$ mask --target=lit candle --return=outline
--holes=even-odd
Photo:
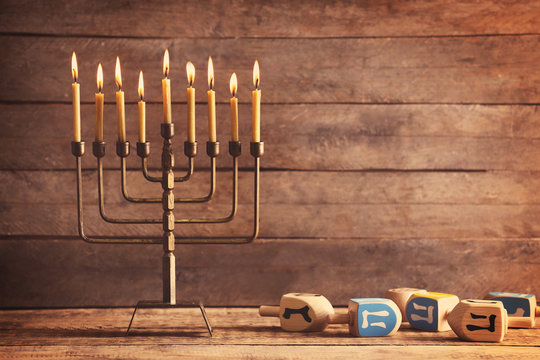
[[[186,66],[187,77],[188,81],[187,96],[187,110],[188,142],[195,142],[195,88],[193,87],[195,75],[195,69],[194,65],[189,61]]]
[[[104,98],[104,94],[102,93],[103,85],[103,72],[101,63],[99,63],[97,71],[97,88],[98,92],[95,95],[96,114],[95,115],[95,142],[103,142],[103,120]]]
[[[260,83],[260,74],[258,61],[256,60],[254,64],[253,73],[253,83],[255,88],[252,92],[252,142],[260,142],[260,112],[261,90],[259,89]]]
[[[169,65],[169,53],[167,48],[164,53],[163,62],[163,70],[164,78],[162,81],[163,106],[164,122],[169,124],[172,122],[171,107],[171,94],[170,79],[168,78],[170,66]]]
[[[144,99],[144,91],[143,72],[140,70],[139,79],[138,93],[140,99],[138,103],[139,117],[139,142],[144,143],[146,142],[146,105]]]
[[[208,83],[209,89],[207,93],[208,99],[208,118],[209,140],[211,142],[216,142],[216,121],[215,98],[215,91],[213,90],[214,84],[214,74],[212,58],[209,56],[208,65]]]
[[[124,93],[122,90],[122,82],[120,64],[119,57],[116,58],[115,79],[118,90],[116,93],[116,101],[117,117],[118,139],[119,142],[125,142],[126,140],[125,118],[125,114]]]
[[[239,141],[238,128],[238,100],[236,96],[237,92],[237,78],[236,73],[232,73],[230,80],[230,90],[231,94],[230,105],[231,129],[231,141]]]
[[[78,78],[78,69],[76,55],[73,51],[72,60],[72,73],[73,81],[72,85],[73,119],[73,138],[75,142],[81,142],[81,134],[80,111],[80,84],[77,82]]]

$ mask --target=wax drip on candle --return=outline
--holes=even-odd
[[[118,88],[118,90],[122,90],[122,78],[121,74],[120,61],[118,55],[116,59],[115,76],[115,81]]]

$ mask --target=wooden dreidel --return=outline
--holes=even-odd
[[[431,292],[426,293],[414,293],[408,302],[406,308],[406,315],[411,326],[417,328],[429,331],[447,331],[451,329],[446,317],[459,302],[459,297],[450,294]]]
[[[389,289],[385,294],[385,298],[392,300],[396,304],[400,310],[402,317],[403,322],[407,321],[406,312],[406,306],[412,294],[417,293],[427,293],[427,290],[422,289],[410,288],[397,288],[393,289]]]
[[[492,342],[501,342],[508,330],[508,319],[507,312],[501,301],[487,300],[469,300],[463,300],[456,305],[448,317],[448,322],[453,331],[461,338],[469,341]]]
[[[509,319],[509,327],[526,328],[533,328],[535,325],[535,320],[536,312],[540,310],[536,305],[536,297],[532,294],[500,292],[490,292],[485,298],[485,299],[501,301],[507,311]]]
[[[389,299],[383,298],[362,298],[358,299],[350,299],[348,304],[349,322],[349,331],[352,335],[365,337],[384,336],[394,335],[398,330],[402,321],[402,315],[396,303]]]
[[[336,316],[333,308],[330,302],[323,296],[318,294],[296,293],[289,293],[282,296],[279,306],[260,306],[259,313],[262,316],[266,316],[279,317],[282,330],[287,331],[323,331],[327,326]]]

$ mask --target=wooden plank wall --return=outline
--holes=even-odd
[[[185,61],[192,60],[197,68],[197,132],[200,143],[206,139],[205,73],[207,56],[212,55],[216,71],[219,140],[228,141],[228,76],[235,70],[239,77],[241,139],[246,145],[250,138],[250,83],[253,59],[260,59],[263,97],[262,134],[267,149],[263,161],[261,239],[246,246],[177,246],[178,299],[201,298],[207,305],[254,305],[277,302],[282,293],[293,291],[323,292],[334,304],[345,304],[349,297],[382,296],[389,287],[414,286],[476,298],[491,289],[540,293],[540,111],[540,3],[490,0],[468,1],[244,1],[91,1],[42,2],[5,0],[0,15],[1,76],[0,89],[0,307],[131,305],[140,299],[160,298],[161,246],[89,245],[76,238],[74,159],[71,155],[70,55],[74,49],[78,53],[82,96],[83,138],[90,142],[93,136],[93,97],[97,62],[103,62],[105,74],[105,138],[114,144],[113,68],[116,55],[121,56],[127,101],[128,139],[136,142],[136,80],[138,68],[145,71],[149,139],[154,145],[150,165],[158,168],[161,60],[165,47],[171,51],[171,75],[179,144],[185,136]],[[120,227],[102,223],[97,215],[94,158],[88,154],[83,160],[87,222],[91,233],[131,235],[159,233],[159,226]],[[252,189],[249,155],[243,154],[239,218],[229,226],[180,226],[177,234],[247,233]],[[121,200],[114,147],[109,146],[105,166],[107,206],[111,214],[124,215],[159,213],[159,206],[132,207]],[[183,206],[177,209],[179,216],[226,213],[230,194],[230,158],[221,156],[216,199],[207,207]],[[198,156],[196,178],[177,192],[203,195],[208,186],[205,156]],[[129,178],[132,194],[160,194],[160,186],[146,186],[132,155]]]

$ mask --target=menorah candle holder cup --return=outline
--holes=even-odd
[[[82,176],[82,158],[85,153],[85,141],[72,142],[71,150],[76,159],[78,232],[80,237],[88,243],[117,244],[161,244],[163,248],[162,262],[163,300],[159,302],[150,302],[152,307],[168,306],[172,307],[176,306],[176,289],[175,244],[243,244],[252,242],[258,236],[260,211],[260,159],[264,152],[264,142],[250,142],[250,152],[254,160],[253,177],[254,181],[253,200],[253,229],[250,235],[238,236],[206,236],[176,237],[174,232],[176,224],[216,224],[230,222],[236,216],[238,204],[238,178],[239,170],[238,159],[242,154],[241,143],[237,141],[229,141],[229,153],[233,160],[232,175],[232,199],[231,210],[226,216],[213,218],[175,218],[174,211],[176,204],[202,203],[212,200],[216,186],[216,159],[220,154],[220,145],[218,141],[206,143],[206,153],[210,160],[210,189],[207,195],[202,197],[180,198],[174,196],[175,183],[189,181],[194,171],[194,159],[197,154],[197,142],[184,141],[184,154],[187,159],[187,172],[183,175],[175,178],[174,171],[175,161],[172,145],[174,135],[174,123],[165,123],[160,125],[163,145],[161,156],[161,176],[151,175],[146,162],[150,156],[150,142],[137,142],[136,147],[137,156],[142,159],[141,168],[143,176],[148,182],[160,182],[163,190],[161,197],[152,197],[136,198],[129,195],[127,177],[127,159],[130,155],[130,141],[116,141],[116,154],[120,160],[121,189],[124,198],[131,203],[162,203],[162,216],[151,218],[119,218],[108,215],[105,207],[104,194],[104,185],[103,159],[106,153],[106,143],[102,141],[93,142],[92,151],[97,161],[98,202],[100,216],[106,222],[116,224],[162,224],[162,236],[90,236],[85,233],[83,217]],[[211,329],[201,303],[200,307],[210,333]]]

